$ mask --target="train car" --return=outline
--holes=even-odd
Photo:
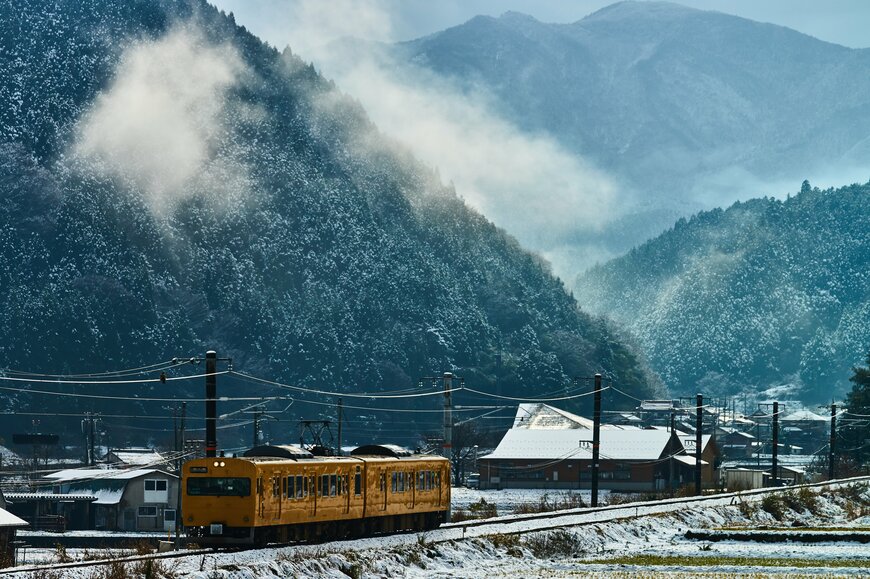
[[[247,545],[346,538],[401,531],[432,529],[447,520],[450,506],[450,481],[449,460],[439,456],[412,453],[391,445],[371,445],[358,448],[346,457],[319,457],[293,446],[263,446],[252,449],[239,458],[207,458],[188,461],[182,468],[182,516],[189,540],[201,545]]]

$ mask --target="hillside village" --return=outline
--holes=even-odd
[[[760,410],[748,416],[714,404],[702,408],[701,454],[696,457],[697,413],[677,400],[641,400],[633,412],[613,411],[600,423],[600,454],[598,487],[609,492],[665,496],[691,494],[696,466],[700,465],[703,491],[740,490],[823,480],[828,474],[828,443],[830,419],[804,409],[784,415],[778,420],[777,475],[772,474],[772,416]],[[137,447],[95,449],[93,462],[61,458],[59,453],[70,451],[50,444],[23,444],[0,448],[3,459],[2,489],[8,513],[21,519],[22,528],[47,531],[90,530],[179,533],[179,457],[192,458],[205,456],[203,441],[188,440],[183,449]],[[495,448],[481,448],[468,442],[454,452],[460,483],[485,490],[518,489],[582,490],[591,488],[593,420],[545,403],[519,403],[512,424]],[[55,440],[46,435],[34,440]]]

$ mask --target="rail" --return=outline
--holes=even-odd
[[[445,524],[434,530],[416,533],[427,536],[427,543],[442,543],[496,534],[520,534],[613,521],[680,510],[683,506],[698,503],[709,503],[713,505],[730,505],[746,499],[755,500],[767,494],[802,488],[838,487],[861,482],[870,482],[870,476],[856,477],[784,487],[768,488],[718,494],[657,500],[598,507],[587,507],[539,513],[503,516],[487,519]],[[187,550],[68,563],[28,566],[0,569],[0,575],[78,568],[117,563],[133,563],[153,559],[169,559],[257,549],[253,547],[226,549],[219,548]],[[285,544],[271,544],[269,548],[288,546],[304,547],[305,543]]]

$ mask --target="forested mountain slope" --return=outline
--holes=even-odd
[[[636,197],[625,197],[624,220],[590,236],[587,228],[577,227],[575,244],[587,244],[603,240],[614,251],[624,251],[667,228],[677,217],[764,194],[780,195],[784,187],[821,174],[834,183],[848,183],[870,159],[870,51],[829,44],[787,28],[665,2],[626,2],[615,3],[571,24],[549,24],[512,11],[498,18],[478,16],[459,26],[393,47],[393,53],[402,61],[431,70],[469,91],[484,90],[512,121],[532,134],[543,133],[555,136],[565,147],[600,167]]]
[[[295,384],[341,391],[405,388],[422,376],[451,369],[484,390],[497,384],[503,393],[528,396],[563,388],[571,377],[604,370],[639,397],[655,390],[656,380],[602,320],[585,315],[545,265],[464,203],[408,154],[379,135],[361,108],[289,51],[276,52],[202,0],[21,0],[0,3],[0,264],[0,366],[31,372],[92,372],[131,367],[212,349],[232,358],[237,369]],[[120,410],[126,401],[62,399],[7,392],[3,410]],[[264,391],[241,383],[233,392]],[[315,415],[323,409],[309,407],[296,415]],[[199,384],[186,395],[201,395]],[[140,412],[155,412],[142,402]]]
[[[807,400],[824,401],[847,390],[851,367],[862,362],[870,347],[870,184],[825,190],[813,189],[806,182],[800,193],[784,201],[763,198],[696,215],[618,259],[592,269],[577,280],[577,299],[591,310],[609,314],[636,334],[649,354],[651,363],[674,392],[732,394],[745,387],[797,382]]]

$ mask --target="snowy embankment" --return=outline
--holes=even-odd
[[[768,544],[726,541],[709,544],[685,539],[687,529],[748,527],[855,528],[870,526],[870,487],[865,484],[833,489],[825,487],[778,494],[779,500],[765,499],[762,495],[714,498],[702,504],[662,503],[629,505],[598,512],[573,511],[547,520],[519,516],[501,517],[494,525],[452,526],[424,533],[252,551],[192,556],[161,563],[157,575],[203,579],[258,579],[268,577],[469,577],[473,578],[533,576],[566,577],[613,575],[618,576],[668,576],[679,574],[711,573],[715,576],[752,575],[801,576],[870,575],[870,548],[858,543]],[[62,576],[89,579],[107,576],[105,570],[87,569],[66,569]],[[130,568],[129,576],[141,576],[144,570]],[[654,563],[642,557],[658,557]]]

